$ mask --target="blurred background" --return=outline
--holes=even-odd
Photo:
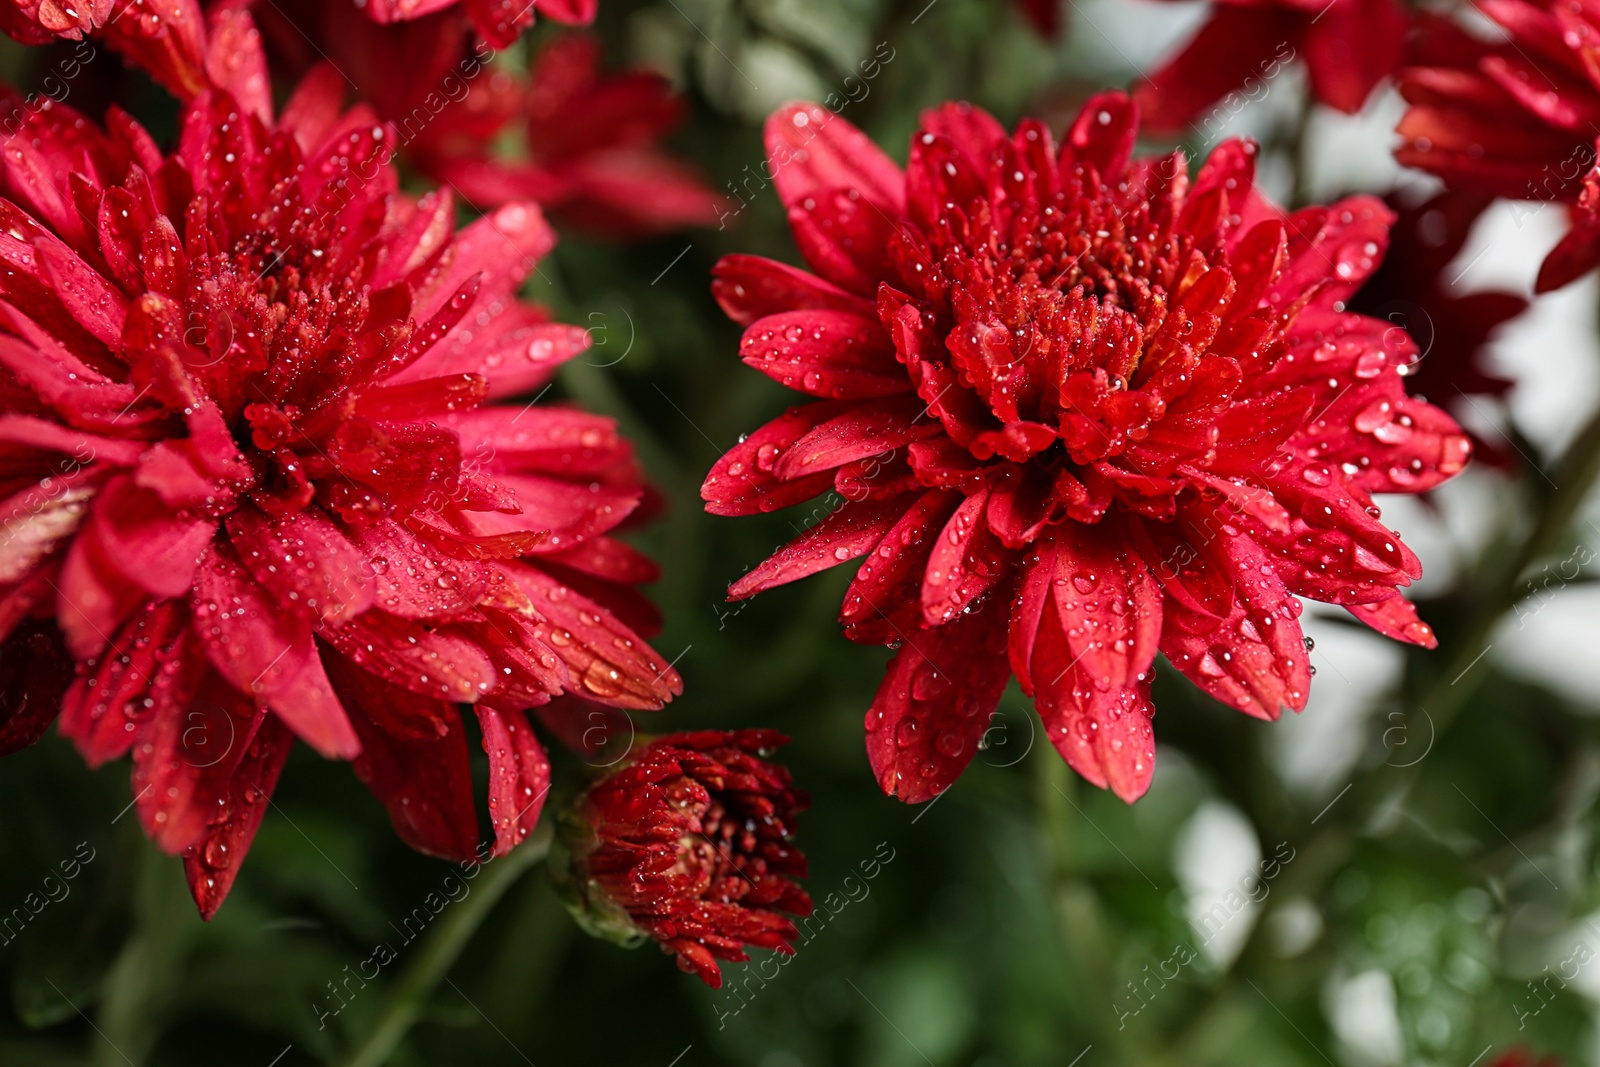
[[[1474,388],[1429,309],[1377,292],[1370,306],[1415,333],[1446,404],[1480,438],[1483,461],[1430,497],[1380,501],[1427,568],[1413,593],[1442,640],[1436,653],[1393,644],[1316,605],[1305,616],[1318,672],[1307,711],[1272,725],[1224,709],[1170,672],[1156,680],[1158,769],[1151,793],[1132,808],[1078,780],[1046,743],[1014,683],[970,772],[933,804],[913,809],[881,795],[866,765],[861,724],[888,653],[847,643],[834,622],[848,566],[729,608],[724,588],[799,530],[800,514],[717,520],[700,511],[699,481],[722,451],[790,403],[784,389],[737,363],[738,334],[707,293],[712,263],[735,250],[798,262],[774,194],[759,178],[761,117],[788,98],[848,97],[841,112],[901,160],[919,109],[955,97],[977,102],[1007,121],[1038,114],[1058,131],[1093,90],[1128,85],[1194,32],[1204,4],[1063,0],[1053,37],[1004,0],[604,0],[596,27],[608,64],[658,69],[684,94],[688,115],[667,145],[727,199],[721,223],[618,243],[570,226],[526,293],[593,334],[592,350],[565,368],[552,394],[619,418],[665,500],[661,516],[634,539],[663,565],[659,650],[684,674],[685,696],[640,729],[772,726],[795,738],[782,754],[813,803],[800,822],[812,893],[831,917],[785,966],[726,966],[723,990],[708,990],[652,947],[630,952],[587,938],[570,922],[539,868],[450,929],[465,944],[456,958],[421,940],[370,983],[346,978],[453,869],[407,850],[350,771],[297,746],[233,896],[211,924],[199,921],[175,863],[138,833],[125,765],[93,772],[55,735],[0,764],[0,908],[39,893],[50,901],[24,929],[0,933],[0,1066],[350,1064],[398,1006],[415,1023],[386,1062],[402,1065],[616,1064],[631,1067],[975,1067],[1488,1065],[1512,1047],[1600,1065],[1600,859],[1595,852],[1600,771],[1600,610],[1594,503],[1573,492],[1562,458],[1600,401],[1593,278],[1541,298],[1492,332],[1478,370],[1510,385]],[[1386,88],[1353,117],[1310,106],[1300,66],[1291,65],[1212,125],[1263,142],[1262,184],[1280,201],[1316,202],[1357,190],[1426,198],[1430,183],[1390,159],[1399,100]],[[1539,262],[1566,227],[1561,206],[1500,203],[1478,218],[1438,277],[1451,294],[1530,293]],[[69,103],[92,113],[121,100],[170,138],[175,106],[107,53],[73,85]],[[25,50],[4,42],[0,78],[34,90],[71,48]],[[564,29],[546,22],[494,62],[510,72]],[[586,769],[569,755],[556,774],[570,789]],[[1196,160],[1216,137],[1188,142]],[[410,984],[431,963],[438,980]]]

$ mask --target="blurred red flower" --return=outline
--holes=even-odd
[[[588,229],[618,235],[632,235],[684,226],[716,224],[725,202],[692,169],[663,153],[656,142],[682,122],[683,101],[660,74],[635,70],[607,76],[601,69],[601,41],[587,34],[568,34],[552,40],[532,60],[527,84],[497,70],[481,76],[459,102],[447,105],[435,122],[419,118],[411,153],[422,171],[454,187],[472,202],[493,205],[530,198],[565,219]],[[520,149],[515,160],[498,159],[490,152],[493,143],[512,127],[520,127]]]
[[[1135,95],[1149,128],[1173,132],[1191,123],[1233,91],[1248,88],[1271,81],[1284,63],[1303,57],[1309,70],[1311,92],[1318,101],[1345,113],[1358,112],[1376,86],[1401,64],[1408,16],[1397,0],[1226,0],[1213,4],[1208,20],[1184,47],[1138,86]]]
[[[592,933],[630,945],[650,937],[676,958],[679,967],[717,989],[722,981],[717,960],[746,961],[745,945],[791,954],[798,930],[782,913],[809,916],[813,904],[796,880],[806,876],[806,858],[792,843],[794,816],[808,805],[805,793],[792,789],[788,771],[762,757],[789,739],[773,731],[751,729],[670,734],[654,740],[581,796],[560,823],[561,843],[552,868],[575,916]]]
[[[515,298],[516,288],[554,241],[536,206],[511,204],[456,232],[451,196],[403,197],[385,151],[395,133],[363,106],[341,114],[342,79],[324,67],[303,83],[274,124],[269,101],[206,91],[184,110],[176,153],[164,156],[141,126],[114,109],[104,130],[50,101],[3,143],[0,255],[0,447],[5,451],[5,532],[0,548],[0,623],[13,642],[42,640],[30,617],[53,620],[78,670],[60,705],[60,728],[95,766],[132,751],[136,807],[146,831],[165,851],[182,854],[200,911],[209,917],[227,894],[296,734],[327,757],[351,760],[410,845],[449,858],[473,857],[478,834],[461,703],[473,705],[488,755],[490,806],[499,854],[529,833],[542,804],[549,766],[523,712],[569,690],[618,708],[657,709],[681,688],[675,672],[624,622],[655,568],[610,534],[641,502],[641,472],[611,421],[571,409],[490,403],[540,385],[589,338]],[[58,705],[6,696],[0,737],[31,740]]]
[[[1034,699],[1053,743],[1081,775],[1131,801],[1147,789],[1155,760],[1149,691],[1157,649],[1206,692],[1257,718],[1304,706],[1311,678],[1298,595],[1339,604],[1385,635],[1431,646],[1435,638],[1397,591],[1420,574],[1420,562],[1379,519],[1372,492],[1421,493],[1463,468],[1471,445],[1446,413],[1407,396],[1398,365],[1416,351],[1385,323],[1343,309],[1382,258],[1393,213],[1369,196],[1284,215],[1253,190],[1254,145],[1225,142],[1190,181],[1181,155],[1132,160],[1138,109],[1115,92],[1090,101],[1058,150],[1043,124],[1026,119],[1011,136],[983,111],[955,103],[925,113],[904,172],[855,128],[816,105],[791,105],[768,119],[769,166],[801,251],[818,276],[754,256],[723,259],[713,291],[729,315],[745,326],[743,361],[812,398],[749,435],[717,462],[701,490],[710,512],[732,516],[773,510],[835,490],[839,506],[731,587],[734,600],[864,555],[840,615],[849,638],[898,648],[866,720],[869,756],[883,790],[914,802],[939,794],[971,760],[1011,673]]]
[[[1595,122],[1600,113],[1600,75],[1594,42],[1600,30],[1600,13],[1583,6],[1518,0],[1482,0],[1475,6],[1505,31],[1498,43],[1480,39],[1449,20],[1435,15],[1419,16],[1417,45],[1396,82],[1409,107],[1398,126],[1403,142],[1395,154],[1401,163],[1434,173],[1452,187],[1508,198],[1571,205],[1572,230],[1544,261],[1535,287],[1539,293],[1561,287],[1600,263],[1600,174],[1595,173]]]

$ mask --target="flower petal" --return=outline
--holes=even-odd
[[[191,602],[195,632],[214,667],[238,692],[266,697],[279,695],[298,676],[311,652],[311,619],[301,610],[285,606],[250,576],[227,546],[219,544],[209,549],[196,574]]]
[[[889,666],[866,717],[867,747],[872,768],[884,793],[914,804],[937,796],[953,783],[974,756],[1010,674],[1004,651],[1006,620],[1002,606],[992,605],[941,626],[910,631]]]
[[[1392,596],[1369,604],[1347,605],[1347,611],[1379,633],[1394,639],[1431,649],[1437,647],[1438,641],[1431,627],[1420,619],[1414,606],[1399,593]]]
[[[247,504],[229,516],[226,525],[237,556],[257,581],[288,607],[305,611],[315,618],[336,622],[356,616],[374,604],[374,591],[378,580],[371,559],[374,554],[362,551],[327,517],[314,508],[274,519]],[[394,564],[415,558],[415,552],[402,555],[397,551]]]
[[[482,743],[489,760],[489,809],[496,836],[493,855],[502,856],[526,839],[536,825],[550,786],[550,768],[548,759],[522,711],[499,711],[479,705],[476,710],[482,734]]]
[[[760,592],[810,575],[871,552],[901,519],[913,498],[906,496],[898,496],[885,500],[847,501],[734,583],[728,590],[728,601],[741,600]]]
[[[767,119],[764,130],[767,153],[773,169],[773,180],[782,203],[791,210],[805,199],[826,192],[848,190],[893,216],[901,213],[904,206],[904,182],[901,170],[875,143],[852,124],[816,104],[801,102],[779,108]]]
[[[565,662],[575,682],[574,690],[591,700],[618,707],[642,710],[657,710],[682,691],[682,682],[676,671],[631,630],[598,604],[575,592],[535,566],[514,563],[506,568],[548,621],[540,625],[545,644]]]
[[[728,317],[740,325],[748,326],[763,317],[788,311],[814,309],[871,315],[875,314],[873,302],[850,293],[814,275],[783,263],[757,256],[733,254],[722,257],[714,268],[713,295]]]
[[[903,366],[895,359],[894,348],[874,315],[828,310],[798,310],[769,315],[748,326],[741,344],[741,360],[787,387],[821,398],[860,399],[910,392],[913,388]]]
[[[294,733],[328,759],[352,760],[361,753],[360,741],[330,684],[318,650],[313,647],[300,654],[304,664],[294,677],[281,684],[271,696],[264,697],[257,702],[275,713]]]
[[[230,771],[218,798],[219,805],[204,833],[184,856],[185,873],[193,896],[203,919],[210,920],[229,894],[262,819],[292,746],[292,738],[282,724],[269,715],[262,718],[254,738],[249,743],[244,757]]]
[[[417,695],[368,674],[337,656],[327,662],[329,676],[361,741],[362,753],[352,764],[356,775],[386,807],[395,830],[410,846],[428,854],[459,861],[476,858],[478,831],[466,736],[458,712],[448,704]]]

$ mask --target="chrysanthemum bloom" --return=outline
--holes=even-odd
[[[78,40],[103,25],[110,19],[115,0],[0,0],[0,31],[25,44],[38,45],[60,38]]]
[[[609,75],[601,71],[601,40],[587,34],[568,34],[551,41],[532,60],[527,84],[499,71],[487,73],[433,121],[425,112],[401,123],[402,133],[413,123],[419,133],[410,150],[420,169],[455,188],[474,203],[492,205],[531,198],[562,219],[599,232],[628,235],[717,222],[725,204],[691,168],[662,152],[657,143],[683,119],[684,103],[662,76],[642,69]],[[495,157],[490,148],[514,126],[521,126],[521,140],[514,161]]]
[[[856,129],[813,104],[784,107],[766,125],[771,167],[800,249],[818,275],[746,255],[722,260],[714,293],[744,332],[744,362],[817,400],[791,409],[735,446],[715,465],[701,490],[709,511],[730,516],[772,510],[834,490],[840,506],[731,587],[733,600],[864,555],[841,611],[847,637],[898,648],[866,720],[869,758],[884,790],[915,802],[946,788],[972,758],[1010,674],[1032,695],[1053,743],[1084,778],[1131,801],[1148,788],[1154,757],[1149,690],[1156,650],[1209,694],[1261,719],[1304,706],[1311,676],[1297,595],[1340,604],[1383,634],[1429,646],[1435,639],[1397,590],[1421,573],[1417,559],[1379,519],[1372,492],[1422,492],[1464,467],[1471,445],[1446,413],[1405,395],[1391,324],[1344,311],[1344,303],[1381,261],[1392,212],[1369,196],[1283,215],[1253,191],[1254,146],[1228,141],[1189,179],[1181,155],[1133,161],[1137,108],[1121,93],[1091,100],[1058,150],[1042,124],[1026,119],[1012,136],[981,110],[953,103],[925,114],[904,173]]]
[[[1418,48],[1396,80],[1409,106],[1398,127],[1404,142],[1395,153],[1400,162],[1434,173],[1452,187],[1514,199],[1572,206],[1573,229],[1545,260],[1535,286],[1539,293],[1560,287],[1600,264],[1600,175],[1595,175],[1596,116],[1600,116],[1600,68],[1595,65],[1593,42],[1600,33],[1600,13],[1582,6],[1518,0],[1480,0],[1476,8],[1497,22],[1506,35],[1500,42],[1484,41],[1438,15],[1421,17]]]
[[[610,421],[569,409],[488,402],[536,387],[588,342],[583,330],[549,321],[513,293],[554,239],[535,206],[510,205],[456,233],[450,196],[401,197],[386,152],[394,133],[361,108],[340,114],[341,79],[327,68],[310,78],[271,127],[223,92],[205,92],[183,113],[178,150],[168,157],[128,116],[113,110],[104,131],[54,103],[1,145],[0,399],[7,490],[0,556],[0,623],[17,639],[37,640],[29,615],[54,619],[79,670],[61,705],[60,728],[96,766],[132,751],[138,817],[160,848],[182,855],[201,912],[212,914],[228,890],[296,734],[328,758],[351,759],[409,844],[444,857],[470,858],[478,840],[462,704],[473,705],[490,763],[490,811],[502,853],[534,826],[549,773],[523,711],[570,690],[620,708],[655,709],[680,689],[678,677],[618,616],[654,568],[610,534],[641,500],[640,471]],[[54,711],[7,698],[11,716]]]
[[[1458,292],[1445,271],[1460,252],[1474,224],[1491,201],[1487,196],[1448,190],[1409,206],[1396,195],[1387,199],[1397,212],[1389,249],[1380,267],[1349,303],[1348,309],[1393,323],[1397,328],[1389,335],[1398,347],[1390,360],[1406,368],[1409,390],[1450,408],[1479,396],[1503,397],[1514,383],[1489,371],[1485,365],[1489,341],[1497,329],[1526,310],[1527,298],[1507,291]],[[1504,449],[1468,430],[1477,460],[1504,467],[1513,459]]]
[[[1375,87],[1401,64],[1408,20],[1404,8],[1395,0],[1224,0],[1213,5],[1208,20],[1186,45],[1139,86],[1135,95],[1150,128],[1176,131],[1199,118],[1234,90],[1243,90],[1249,99],[1257,99],[1285,63],[1302,58],[1308,69],[1311,93],[1318,101],[1347,114],[1359,111]]]
[[[782,913],[809,916],[812,902],[795,880],[806,876],[806,860],[792,842],[794,815],[808,806],[805,793],[791,788],[788,770],[763,758],[788,739],[773,731],[749,729],[671,734],[652,741],[580,796],[561,820],[553,870],[575,916],[591,933],[629,945],[652,938],[677,959],[678,966],[716,988],[722,984],[717,960],[744,962],[746,945],[791,954],[798,930]]]

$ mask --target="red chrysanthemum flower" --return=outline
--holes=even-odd
[[[1435,174],[1454,187],[1502,197],[1573,206],[1573,229],[1545,260],[1535,285],[1538,293],[1561,287],[1600,264],[1600,171],[1595,170],[1596,119],[1600,112],[1600,11],[1546,0],[1479,0],[1476,7],[1506,31],[1502,41],[1484,41],[1438,15],[1421,18],[1417,48],[1396,81],[1409,106],[1398,127],[1404,142],[1395,153],[1400,162]]]
[[[535,824],[549,768],[522,710],[569,691],[621,708],[657,708],[681,688],[676,674],[622,621],[655,568],[610,534],[642,499],[639,469],[611,421],[569,409],[487,403],[537,386],[588,342],[582,329],[552,322],[513,294],[554,237],[533,205],[510,205],[456,233],[451,196],[401,197],[385,151],[395,133],[362,108],[340,114],[341,78],[327,68],[310,77],[271,126],[222,92],[202,94],[184,113],[177,152],[164,156],[146,132],[118,110],[103,131],[62,105],[47,104],[1,145],[0,448],[5,452],[5,540],[0,546],[0,622],[15,642],[40,640],[29,615],[53,619],[79,669],[61,704],[60,728],[95,766],[132,751],[138,817],[160,847],[182,855],[202,913],[215,912],[252,838],[295,734],[328,757],[347,759],[388,808],[400,836],[426,852],[468,859],[478,844],[466,734],[458,704],[473,704],[490,764],[490,805],[498,852],[508,851]],[[11,698],[0,735],[29,736],[55,706]]]
[[[1476,396],[1504,397],[1514,383],[1485,369],[1488,342],[1497,329],[1526,310],[1529,300],[1512,292],[1497,291],[1456,292],[1452,279],[1443,273],[1459,254],[1473,226],[1492,199],[1486,196],[1447,190],[1409,207],[1398,195],[1387,198],[1397,214],[1388,251],[1380,267],[1349,303],[1350,310],[1394,323],[1397,328],[1389,336],[1409,354],[1395,353],[1391,361],[1405,367],[1410,391],[1451,408]],[[1504,467],[1513,461],[1507,451],[1469,431],[1477,460]]]
[[[117,0],[0,0],[0,31],[25,44],[34,45],[43,44],[59,38],[80,39],[106,23],[112,16],[112,9]]]
[[[683,101],[657,73],[637,70],[609,76],[601,71],[601,41],[587,34],[570,34],[552,40],[532,59],[530,82],[523,84],[502,71],[489,72],[434,121],[423,111],[415,123],[419,135],[412,145],[413,158],[425,173],[450,184],[475,203],[493,205],[530,198],[562,218],[594,231],[628,235],[717,222],[725,202],[690,168],[661,152],[657,143],[683,119]],[[522,127],[522,148],[515,162],[496,158],[490,148],[514,124]]]
[[[1131,801],[1147,789],[1155,759],[1148,692],[1157,649],[1206,692],[1261,719],[1304,706],[1310,681],[1298,595],[1341,604],[1383,634],[1431,646],[1434,637],[1397,590],[1421,574],[1419,561],[1378,518],[1373,492],[1419,493],[1462,469],[1471,445],[1446,413],[1405,395],[1390,324],[1347,312],[1344,304],[1382,259],[1391,212],[1369,196],[1284,216],[1253,191],[1254,146],[1227,141],[1190,181],[1181,155],[1133,161],[1137,113],[1127,96],[1107,93],[1086,105],[1060,148],[1034,119],[1009,136],[987,113],[956,103],[925,113],[904,173],[855,128],[813,105],[791,105],[768,119],[766,144],[799,249],[821,277],[753,256],[724,258],[714,292],[744,332],[744,362],[813,398],[751,434],[716,463],[701,492],[714,514],[768,512],[834,489],[841,506],[731,587],[733,600],[864,555],[840,616],[849,638],[899,647],[866,720],[870,760],[884,790],[912,801],[934,797],[970,762],[1010,674],[1033,696],[1052,742],[1083,776]]]
[[[1322,103],[1348,114],[1361,109],[1374,88],[1401,65],[1408,16],[1397,0],[1226,0],[1214,4],[1208,19],[1193,39],[1138,86],[1136,97],[1149,127],[1165,131],[1178,130],[1195,120],[1233,91],[1272,81],[1284,64],[1301,57],[1307,65],[1312,95]]]
[[[746,961],[745,945],[791,954],[798,930],[782,913],[809,916],[812,902],[795,880],[806,876],[806,858],[792,843],[794,815],[807,806],[806,794],[791,788],[788,771],[762,758],[788,739],[773,731],[749,729],[671,734],[654,740],[583,794],[563,819],[553,870],[575,916],[592,933],[630,945],[651,937],[677,959],[678,966],[716,988],[722,984],[717,960]]]

